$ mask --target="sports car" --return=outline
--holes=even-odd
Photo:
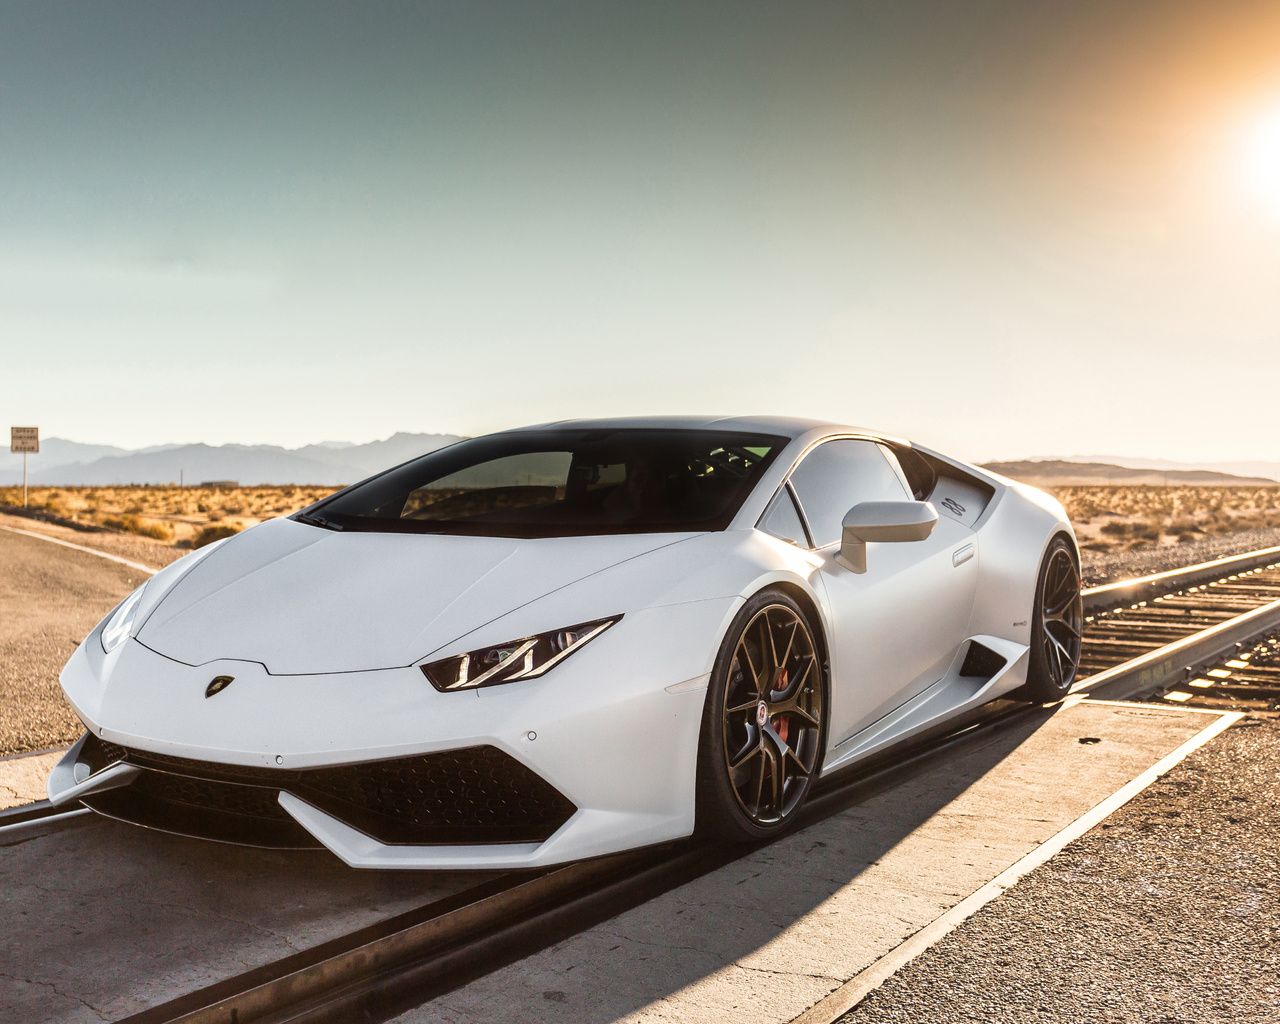
[[[67,697],[87,728],[48,778],[51,802],[81,801],[103,815],[180,834],[269,847],[324,847],[355,868],[540,867],[702,833],[725,841],[763,839],[792,826],[815,782],[1001,696],[1052,703],[1069,691],[1079,656],[1082,615],[1078,545],[1061,505],[1042,492],[883,433],[811,421],[763,417],[566,421],[471,438],[422,456],[180,559],[130,594],[79,646],[60,676]]]

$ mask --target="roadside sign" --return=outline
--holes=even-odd
[[[11,453],[28,453],[35,454],[39,452],[39,433],[37,427],[16,427],[11,427]]]
[[[23,507],[27,507],[27,455],[39,453],[39,432],[37,427],[21,427],[13,426],[11,430],[11,453],[23,453]]]

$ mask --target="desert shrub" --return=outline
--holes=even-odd
[[[1131,534],[1136,540],[1151,541],[1155,541],[1159,539],[1162,531],[1159,522],[1150,522],[1132,524]]]
[[[134,515],[127,514],[123,516],[106,516],[101,520],[104,525],[117,529],[169,543],[173,541],[173,529],[166,524],[141,518]]]
[[[1121,521],[1113,521],[1103,524],[1100,528],[1100,533],[1117,538],[1124,538],[1130,535],[1131,527],[1129,523]]]
[[[241,528],[231,524],[222,523],[203,527],[196,535],[192,541],[192,548],[196,549],[219,540],[232,536],[239,532]]]

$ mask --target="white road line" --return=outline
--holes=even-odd
[[[980,909],[1017,883],[1021,878],[1044,863],[1140,793],[1191,753],[1243,717],[1244,712],[1219,712],[1219,719],[1055,835],[940,917],[919,931],[792,1021],[791,1024],[832,1024],[904,966],[938,942]]]
[[[31,531],[0,525],[0,529],[49,542],[76,550],[89,553],[124,565],[150,575],[154,575],[158,570],[124,558],[87,547],[79,545]]]
[[[38,756],[52,753],[63,752],[69,749],[69,745],[62,745],[62,746],[0,756],[0,764],[9,761]]]

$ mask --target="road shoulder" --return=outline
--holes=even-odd
[[[1280,1018],[1280,813],[1274,793],[1280,770],[1280,716],[1251,714],[1188,758],[1099,827],[1086,834],[895,975],[843,1019],[844,1024],[917,1021],[1048,1022],[1270,1022]]]

